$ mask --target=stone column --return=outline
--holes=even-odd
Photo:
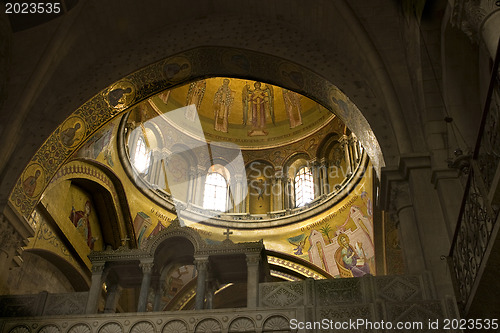
[[[361,160],[361,157],[358,144],[358,140],[356,136],[352,135],[351,140],[351,146],[354,163],[354,164],[356,168],[359,164]]]
[[[246,254],[247,268],[247,308],[256,308],[258,305],[259,280],[259,269],[260,261],[261,257],[259,252],[254,254]]]
[[[322,185],[321,192],[322,195],[326,195],[330,192],[329,189],[328,170],[328,166],[325,159],[323,158],[320,163],[321,184]]]
[[[204,308],[205,297],[206,287],[206,283],[208,267],[209,264],[208,257],[201,257],[195,259],[195,264],[198,274],[197,278],[197,282],[195,302],[195,309],[200,310]]]
[[[143,274],[140,290],[137,312],[146,312],[147,300],[149,292],[149,289],[151,281],[152,269],[154,264],[151,262],[141,262],[139,266],[141,267]]]
[[[86,308],[86,314],[94,314],[97,312],[98,304],[102,288],[103,280],[103,274],[105,266],[105,262],[100,263],[93,263],[92,268],[91,286],[88,295],[87,303]]]
[[[212,277],[208,283],[207,282],[206,301],[205,308],[208,309],[213,309],[213,300],[215,292],[217,289],[217,285],[216,281]]]
[[[227,188],[226,203],[225,208],[226,206],[226,212],[229,213],[233,213],[235,212],[234,207],[234,200],[231,199],[234,199],[234,193],[231,191],[233,190],[232,188],[228,186]]]
[[[198,166],[196,180],[196,189],[194,199],[194,204],[201,206],[203,205],[204,184],[203,184],[205,176],[206,176],[206,171],[204,167]]]
[[[280,166],[275,172],[274,177],[276,184],[275,192],[276,198],[276,210],[283,210],[284,208],[284,195],[283,174],[283,170]]]
[[[235,195],[233,196],[234,206],[234,212],[237,213],[241,213],[243,210],[243,206],[245,201],[246,193],[243,193],[244,191],[243,181],[246,181],[243,176],[244,175],[238,174],[237,174],[233,177],[235,177]]]
[[[195,202],[196,178],[197,173],[196,172],[196,168],[192,167],[191,167],[188,174],[189,174],[188,189],[187,197],[186,202],[188,206],[189,206]]]
[[[104,313],[114,313],[116,312],[116,308],[121,294],[122,288],[117,281],[108,285],[107,286],[107,294],[105,306],[104,311]]]
[[[273,211],[275,211],[280,210],[278,201],[279,201],[279,197],[278,195],[279,191],[277,188],[277,179],[274,177],[271,178],[271,183],[270,192],[272,200],[271,202],[272,206],[270,210]]]
[[[284,195],[285,209],[291,209],[295,208],[295,201],[293,200],[294,196],[292,181],[290,178],[284,176],[283,180],[285,187]]]
[[[319,164],[315,159],[311,161],[310,160],[309,166],[310,164],[311,172],[313,177],[314,191],[314,198],[316,198],[321,195],[321,188],[320,175]]]
[[[343,137],[338,141],[341,143],[342,149],[344,149],[345,158],[346,166],[346,173],[345,171],[346,176],[350,176],[352,173],[352,164],[350,152],[349,139],[347,135],[343,135]]]
[[[284,191],[283,192],[283,207],[285,210],[290,208],[289,205],[289,193],[288,180],[285,176],[281,178],[282,186]]]

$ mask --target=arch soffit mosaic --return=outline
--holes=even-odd
[[[130,107],[164,90],[205,77],[220,76],[254,78],[298,92],[318,102],[339,116],[344,123],[354,132],[358,134],[359,139],[364,145],[376,170],[383,166],[382,152],[368,123],[357,107],[333,84],[309,70],[283,59],[251,51],[231,48],[211,47],[203,47],[181,53],[150,65],[125,77],[121,80],[110,85],[81,106],[56,129],[35,154],[17,181],[9,200],[14,209],[27,218],[30,214],[49,182],[62,165],[95,131]],[[37,191],[33,192],[27,191],[25,183],[29,177],[35,177]]]
[[[120,240],[124,238],[130,239],[135,246],[135,237],[133,237],[133,231],[132,220],[129,212],[128,203],[126,199],[125,191],[120,182],[111,169],[104,165],[95,161],[80,159],[75,159],[61,167],[56,173],[45,190],[46,191],[53,189],[61,182],[66,180],[75,181],[83,179],[94,183],[104,191],[108,192],[112,201],[112,206],[115,207],[114,214],[116,214],[117,224],[113,225],[114,237]]]

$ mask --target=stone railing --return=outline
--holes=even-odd
[[[316,280],[310,279],[294,282],[276,282],[260,284],[259,305],[263,307],[273,307],[306,306],[310,305],[323,306],[347,304],[365,304],[383,301],[388,302],[409,302],[431,300],[436,298],[431,279],[428,275],[404,275],[400,276],[366,276],[361,278],[329,279]]]
[[[315,322],[326,320],[336,322],[342,322],[352,320],[364,320],[368,322],[390,322],[396,327],[397,323],[422,323],[424,331],[429,322],[439,320],[442,324],[444,319],[460,318],[454,297],[447,297],[440,300],[436,299],[431,280],[429,275],[405,275],[403,276],[367,276],[360,278],[317,280],[310,279],[298,282],[264,283],[260,284],[259,306],[263,308],[269,307],[276,308],[303,308],[306,321]],[[332,332],[337,330],[306,330],[306,332]],[[352,331],[377,331],[368,329],[348,330]],[[415,327],[406,331],[422,331]]]
[[[58,308],[62,315],[57,315],[44,311],[39,314],[29,314],[25,317],[9,318],[0,319],[0,333],[133,333],[214,332],[334,332],[334,328],[297,329],[297,323],[325,323],[340,323],[352,321],[362,321],[362,325],[385,322],[390,322],[396,327],[397,323],[411,324],[420,322],[423,327],[404,330],[418,332],[428,328],[428,323],[448,319],[459,318],[455,298],[435,299],[431,281],[427,275],[410,276],[388,276],[325,280],[307,280],[298,282],[260,283],[259,308],[218,309],[212,310],[105,314],[85,315],[69,314],[67,309]],[[374,331],[361,325],[356,331]]]
[[[6,333],[98,333],[138,333],[221,332],[291,332],[289,325],[291,319],[303,320],[303,309],[282,309],[229,309],[194,311],[162,312],[134,313],[87,315],[19,318],[0,320],[0,333]]]

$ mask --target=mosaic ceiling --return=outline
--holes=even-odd
[[[159,94],[150,100],[151,105],[157,113],[164,114],[183,107],[184,119],[180,119],[178,124],[172,124],[193,135],[197,130],[198,118],[203,130],[206,141],[225,141],[234,142],[243,149],[260,149],[274,147],[295,142],[319,130],[335,117],[332,113],[317,103],[295,92],[276,86],[256,81],[217,77],[198,81]]]

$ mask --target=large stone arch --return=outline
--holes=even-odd
[[[219,75],[234,76],[238,74],[238,66],[247,63],[253,68],[252,74],[264,81],[290,88],[295,84],[295,90],[313,98],[340,116],[353,130],[360,132],[360,140],[365,143],[374,165],[379,168],[382,162],[382,154],[371,129],[358,108],[337,88],[320,76],[302,67],[284,60],[259,53],[229,48],[211,47],[204,47],[182,53],[153,64],[126,77],[105,89],[81,106],[56,129],[35,155],[19,179],[10,198],[11,203],[21,214],[27,216],[31,211],[42,192],[30,196],[23,188],[23,181],[32,175],[35,166],[43,172],[39,186],[45,187],[57,170],[81,144],[106,122],[119,115],[128,108],[163,90],[203,77]],[[73,132],[72,140],[67,139],[67,130],[76,128],[76,123],[80,132]],[[239,75],[245,77],[244,73]]]

